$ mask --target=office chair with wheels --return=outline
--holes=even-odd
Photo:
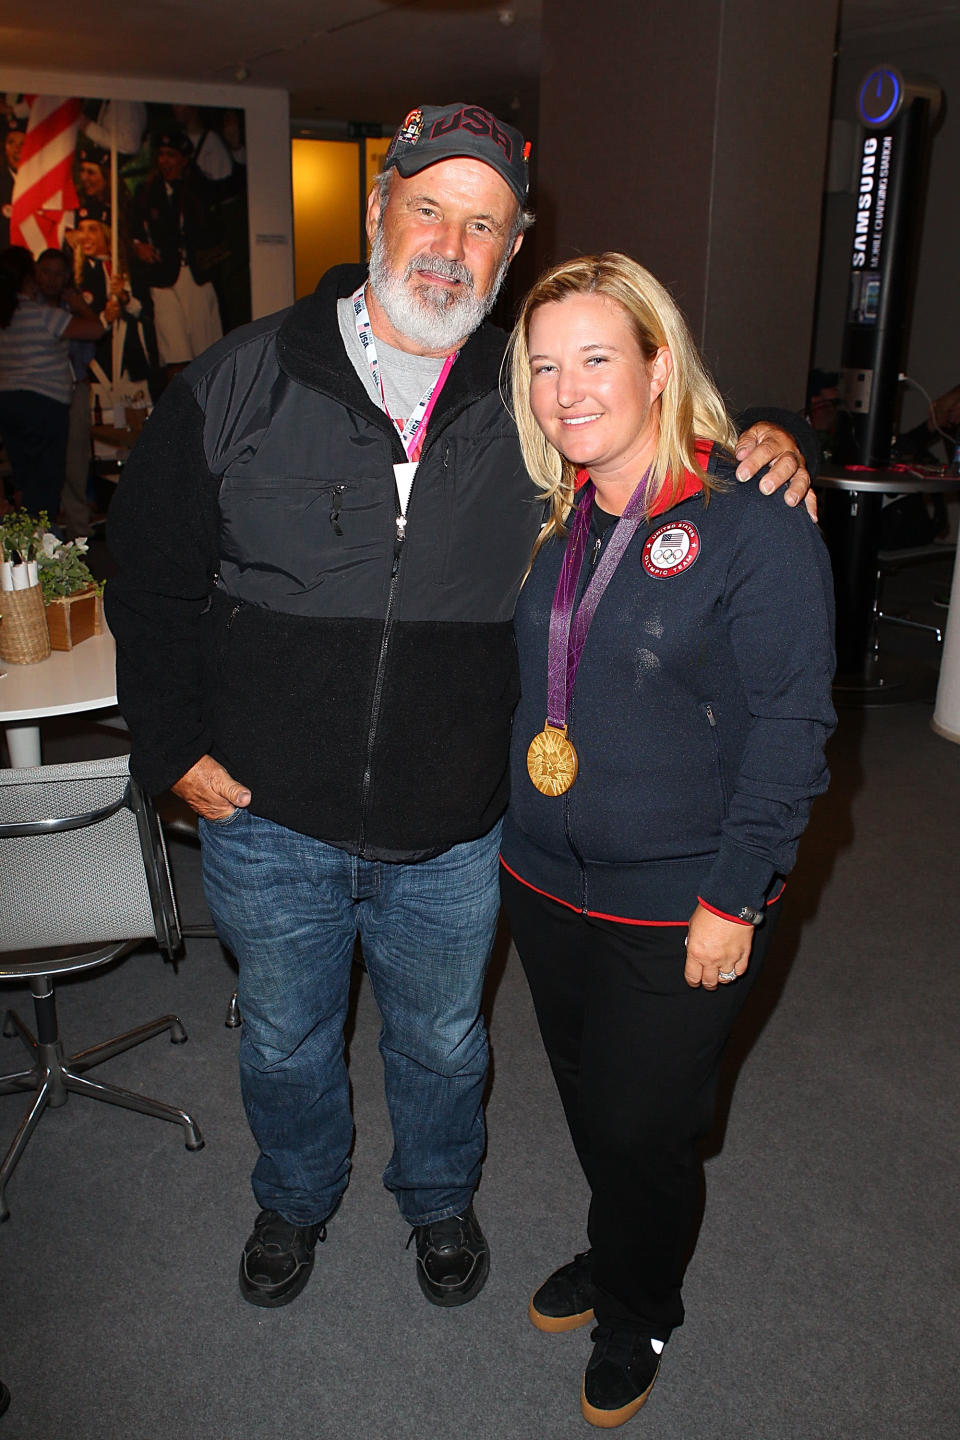
[[[91,969],[128,954],[145,939],[154,939],[170,960],[181,947],[181,933],[163,838],[152,802],[129,775],[126,755],[96,761],[0,771],[0,873],[3,877],[3,900],[0,906],[0,981],[28,980],[33,995],[37,1030],[35,1036],[12,1010],[6,1012],[3,1036],[22,1040],[31,1061],[27,1068],[0,1075],[0,1093],[35,1092],[0,1170],[0,1221],[8,1218],[5,1187],[45,1109],[63,1105],[72,1092],[182,1125],[187,1149],[198,1150],[205,1144],[194,1119],[184,1110],[85,1076],[93,1067],[166,1031],[175,1045],[188,1039],[179,1016],[167,1015],[66,1058],[57,1020],[53,977]]]

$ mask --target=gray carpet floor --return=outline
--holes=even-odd
[[[235,1287],[238,1256],[256,1210],[247,1183],[254,1150],[241,1111],[235,1068],[237,1033],[223,1027],[234,972],[216,942],[191,940],[177,973],[150,950],[58,987],[60,1020],[70,1050],[171,1009],[183,1016],[191,1042],[174,1048],[163,1037],[106,1064],[102,1077],[186,1106],[206,1134],[205,1150],[188,1154],[177,1127],[75,1098],[44,1118],[8,1190],[13,1218],[0,1229],[0,1374],[14,1394],[0,1434],[22,1440],[340,1440],[573,1440],[593,1433],[579,1415],[579,1378],[589,1350],[588,1331],[548,1338],[526,1321],[528,1293],[584,1243],[585,1188],[572,1154],[515,953],[504,934],[491,968],[487,1002],[494,1062],[488,1105],[489,1151],[476,1206],[493,1249],[490,1282],[470,1306],[445,1312],[426,1304],[416,1284],[406,1230],[379,1178],[391,1150],[377,1046],[378,1015],[359,969],[349,1043],[357,1132],[352,1181],[306,1291],[291,1307],[271,1312],[246,1306]],[[687,1322],[670,1343],[650,1403],[622,1433],[665,1440],[957,1440],[959,1332],[957,1223],[960,990],[958,983],[960,750],[929,731],[930,706],[916,704],[844,712],[831,749],[833,788],[818,805],[790,886],[775,951],[727,1062],[720,1114],[706,1153],[706,1213],[686,1284]],[[74,721],[50,726],[46,759],[118,749],[117,735]],[[178,841],[170,845],[185,919],[204,919],[195,849]],[[23,1100],[0,1096],[0,1145],[15,1128]],[[0,1041],[4,1069],[19,1063],[16,1042]],[[2,999],[29,1011],[22,988],[7,986]]]

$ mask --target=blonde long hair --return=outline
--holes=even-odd
[[[696,459],[693,445],[700,439],[712,441],[733,452],[737,436],[717,389],[706,370],[679,308],[658,280],[634,260],[616,251],[564,261],[542,274],[528,294],[508,343],[504,366],[509,375],[510,395],[506,402],[516,421],[525,465],[532,479],[551,501],[551,518],[539,537],[534,553],[553,534],[563,534],[575,492],[576,468],[546,438],[534,419],[529,397],[531,371],[528,356],[529,329],[533,313],[544,305],[562,301],[572,295],[605,295],[624,309],[631,323],[642,355],[649,362],[662,346],[671,350],[672,369],[660,398],[659,436],[647,491],[646,508],[648,515],[668,485],[675,497],[682,490],[684,471],[693,470],[703,482],[706,495],[723,484],[708,476]]]

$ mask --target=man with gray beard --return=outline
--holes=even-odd
[[[479,1002],[498,911],[497,864],[511,714],[518,694],[511,616],[541,517],[498,386],[504,336],[484,321],[527,225],[527,146],[518,132],[477,105],[414,109],[395,136],[366,208],[371,267],[339,266],[293,308],[234,332],[191,364],[169,387],[130,459],[110,511],[109,538],[119,571],[106,590],[109,622],[118,642],[118,694],[133,737],[132,772],[153,793],[170,786],[199,814],[205,891],[221,937],[239,961],[241,1087],[246,1113],[260,1150],[252,1185],[261,1209],[240,1261],[240,1291],[253,1305],[282,1306],[301,1293],[348,1178],[353,1131],[342,1039],[356,934],[383,1022],[380,1043],[395,1146],[383,1178],[416,1236],[417,1278],[428,1301],[446,1307],[469,1302],[484,1285],[490,1259],[472,1204],[483,1152],[487,1040]],[[810,484],[792,438],[763,424],[753,427],[747,471],[773,460],[777,484],[797,473],[792,503]]]

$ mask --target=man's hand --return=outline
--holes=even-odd
[[[208,755],[204,755],[171,787],[172,791],[182,799],[201,817],[214,821],[228,818],[235,809],[249,806],[252,797],[250,791],[231,777],[225,768]]]
[[[784,498],[787,505],[796,506],[804,499],[809,514],[815,523],[818,518],[817,499],[811,487],[811,479],[802,456],[792,436],[781,428],[765,422],[757,422],[739,437],[735,453],[738,463],[736,478],[741,481],[748,480],[764,466],[769,464],[769,469],[760,483],[761,492],[769,496],[783,485],[790,482]]]
[[[727,920],[698,905],[690,919],[686,946],[687,954],[684,975],[687,984],[694,988],[701,985],[708,990],[715,990],[719,983],[732,983],[729,978],[735,971],[737,978],[747,971],[753,938],[753,927]],[[725,972],[721,982],[720,972]]]
[[[140,240],[133,240],[132,247],[138,259],[142,262],[148,264],[155,264],[160,262],[161,258],[159,250],[153,244]]]

